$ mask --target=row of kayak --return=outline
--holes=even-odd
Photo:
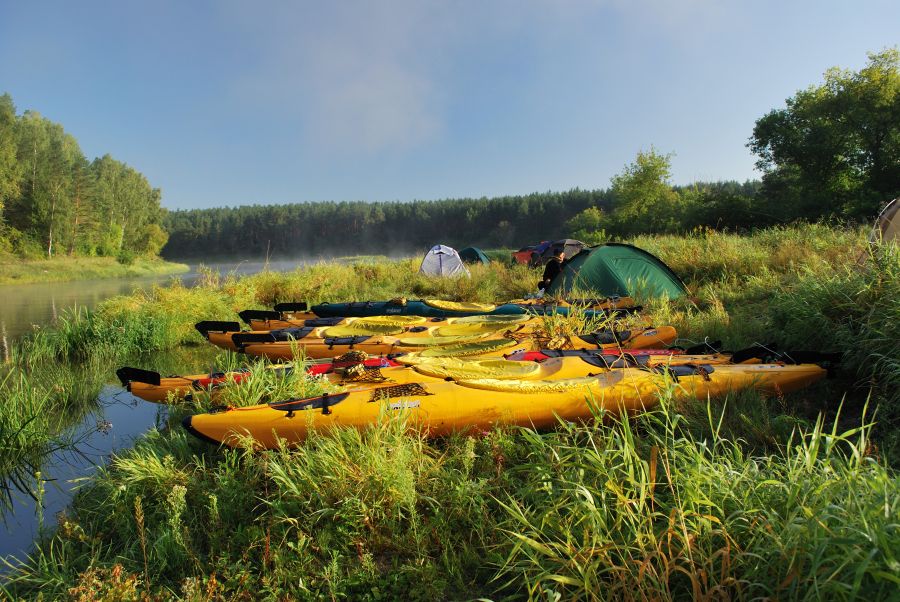
[[[224,349],[275,360],[293,359],[301,349],[306,358],[319,359],[335,357],[350,351],[362,351],[370,355],[393,355],[420,352],[460,357],[471,356],[497,356],[508,355],[516,350],[536,351],[551,341],[543,333],[542,318],[524,316],[478,316],[444,319],[407,316],[359,318],[338,318],[333,320],[307,319],[301,325],[270,330],[232,330],[238,324],[227,322],[201,322],[195,326],[210,342]],[[674,342],[677,334],[673,327],[648,327],[620,330],[613,326],[581,335],[566,337],[553,345],[573,349],[619,348],[634,349],[666,347]]]
[[[837,356],[822,354],[777,354],[762,346],[727,354],[714,349],[684,350],[668,348],[677,337],[673,327],[617,329],[611,321],[603,331],[554,339],[554,349],[546,349],[540,314],[490,313],[503,305],[482,307],[483,313],[463,316],[401,314],[322,316],[322,308],[277,307],[265,320],[280,327],[266,330],[259,312],[240,316],[255,329],[243,332],[235,322],[201,322],[196,329],[219,347],[276,360],[311,358],[302,366],[336,392],[310,398],[282,400],[243,408],[227,407],[186,418],[183,425],[192,434],[218,444],[234,445],[248,436],[261,448],[302,441],[311,430],[369,426],[386,414],[401,411],[434,436],[468,428],[486,429],[498,423],[542,427],[561,419],[584,420],[601,413],[630,414],[658,404],[661,388],[667,388],[675,398],[718,395],[750,386],[769,393],[786,393],[806,386],[822,378],[827,372],[814,362],[834,362]],[[226,387],[238,387],[252,376],[250,370],[170,377],[134,368],[119,369],[119,379],[133,394],[153,402],[175,402],[193,399],[200,391],[214,398]],[[436,309],[435,302],[374,302],[367,311],[384,311],[385,303],[422,312],[421,306]],[[264,369],[284,373],[297,369],[295,363],[267,365]],[[344,304],[345,312],[360,311],[360,304]],[[471,304],[463,309],[456,305],[452,311],[478,311]]]
[[[499,304],[460,302],[428,299],[414,300],[399,298],[393,300],[333,303],[322,303],[310,307],[305,303],[277,303],[272,310],[243,310],[239,315],[251,328],[256,330],[289,327],[292,320],[302,320],[320,318],[351,318],[385,316],[411,316],[442,319],[484,315],[499,316],[523,315],[528,316],[553,314],[567,316],[572,310],[589,317],[599,317],[614,314],[635,312],[641,309],[631,297],[608,297],[600,299],[581,299],[564,302],[549,302],[539,299],[521,299]]]

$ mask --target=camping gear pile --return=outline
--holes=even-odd
[[[308,398],[274,399],[249,407],[224,407],[186,417],[182,425],[191,433],[214,444],[237,445],[248,439],[263,449],[303,441],[309,432],[341,426],[363,428],[387,413],[403,412],[433,436],[468,429],[485,430],[499,424],[548,427],[562,420],[590,420],[603,415],[633,414],[656,406],[664,388],[676,399],[712,396],[747,387],[778,395],[802,388],[821,379],[838,355],[806,352],[779,352],[767,345],[727,353],[714,343],[686,349],[673,346],[678,335],[672,326],[643,324],[631,293],[672,298],[686,294],[684,284],[658,257],[630,245],[609,244],[573,252],[549,290],[561,299],[578,290],[601,291],[609,296],[568,302],[524,299],[494,304],[425,299],[327,303],[307,307],[305,303],[278,304],[272,310],[244,310],[238,315],[250,328],[245,330],[238,321],[203,321],[195,327],[212,344],[245,355],[265,358],[273,363],[227,372],[164,377],[158,373],[125,366],[116,373],[132,394],[157,403],[189,402],[207,395],[215,399],[228,388],[244,386],[253,376],[252,370],[270,370],[278,376],[304,369],[330,392]],[[463,254],[438,244],[424,257],[420,271],[431,276],[468,276],[462,255],[476,262],[488,261],[479,249],[465,249]],[[590,331],[573,333],[554,326],[570,314]]]
[[[561,239],[554,241],[543,241],[536,245],[523,247],[512,254],[513,259],[518,263],[528,265],[535,267],[544,265],[552,258],[556,256],[561,252],[565,252],[566,257],[573,257],[587,247],[586,243],[573,239]]]

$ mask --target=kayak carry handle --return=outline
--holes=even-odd
[[[277,312],[285,313],[298,312],[308,312],[308,302],[287,302],[285,303],[281,303],[275,304],[273,309]]]
[[[325,394],[317,397],[301,399],[292,399],[284,401],[270,403],[269,407],[275,410],[287,412],[285,418],[294,418],[294,412],[298,411],[321,408],[323,414],[327,415],[332,413],[329,408],[339,403],[348,397],[350,393],[340,393],[336,394]]]
[[[204,338],[208,338],[208,334],[211,332],[237,332],[241,330],[241,326],[240,323],[232,321],[202,321],[195,324],[195,328]]]
[[[251,320],[277,320],[281,319],[281,313],[270,310],[244,310],[238,313],[240,317],[246,324],[250,325]]]
[[[132,382],[138,382],[156,386],[160,386],[161,382],[161,376],[159,372],[151,371],[127,366],[116,369],[116,374],[124,388],[130,390],[129,384]]]

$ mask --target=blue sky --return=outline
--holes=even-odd
[[[10,92],[20,112],[30,108],[57,122],[77,138],[88,158],[108,153],[138,169],[163,191],[163,205],[173,208],[326,200],[401,200],[493,195],[604,187],[642,148],[673,152],[673,182],[755,178],[754,159],[745,146],[755,120],[834,66],[859,69],[870,52],[900,43],[900,1],[831,1],[579,0],[252,2],[209,1],[99,2],[30,2],[0,0],[0,92]]]

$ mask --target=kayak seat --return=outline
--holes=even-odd
[[[329,348],[333,348],[335,346],[352,346],[366,341],[372,337],[368,335],[362,335],[358,336],[330,337],[323,339],[324,344],[329,346]]]
[[[301,399],[293,399],[285,401],[269,403],[269,405],[272,409],[286,412],[286,418],[293,418],[296,411],[301,411],[321,408],[323,414],[331,414],[330,407],[337,404],[346,399],[350,395],[347,393],[341,393],[337,394],[326,394],[318,397]]]
[[[313,332],[314,328],[310,327],[296,327],[292,328],[288,328],[273,330],[270,333],[276,341],[286,341],[302,339]]]
[[[618,332],[606,329],[596,332],[582,335],[578,335],[582,340],[590,344],[601,346],[606,345],[619,344],[631,338],[631,331],[620,331]]]

